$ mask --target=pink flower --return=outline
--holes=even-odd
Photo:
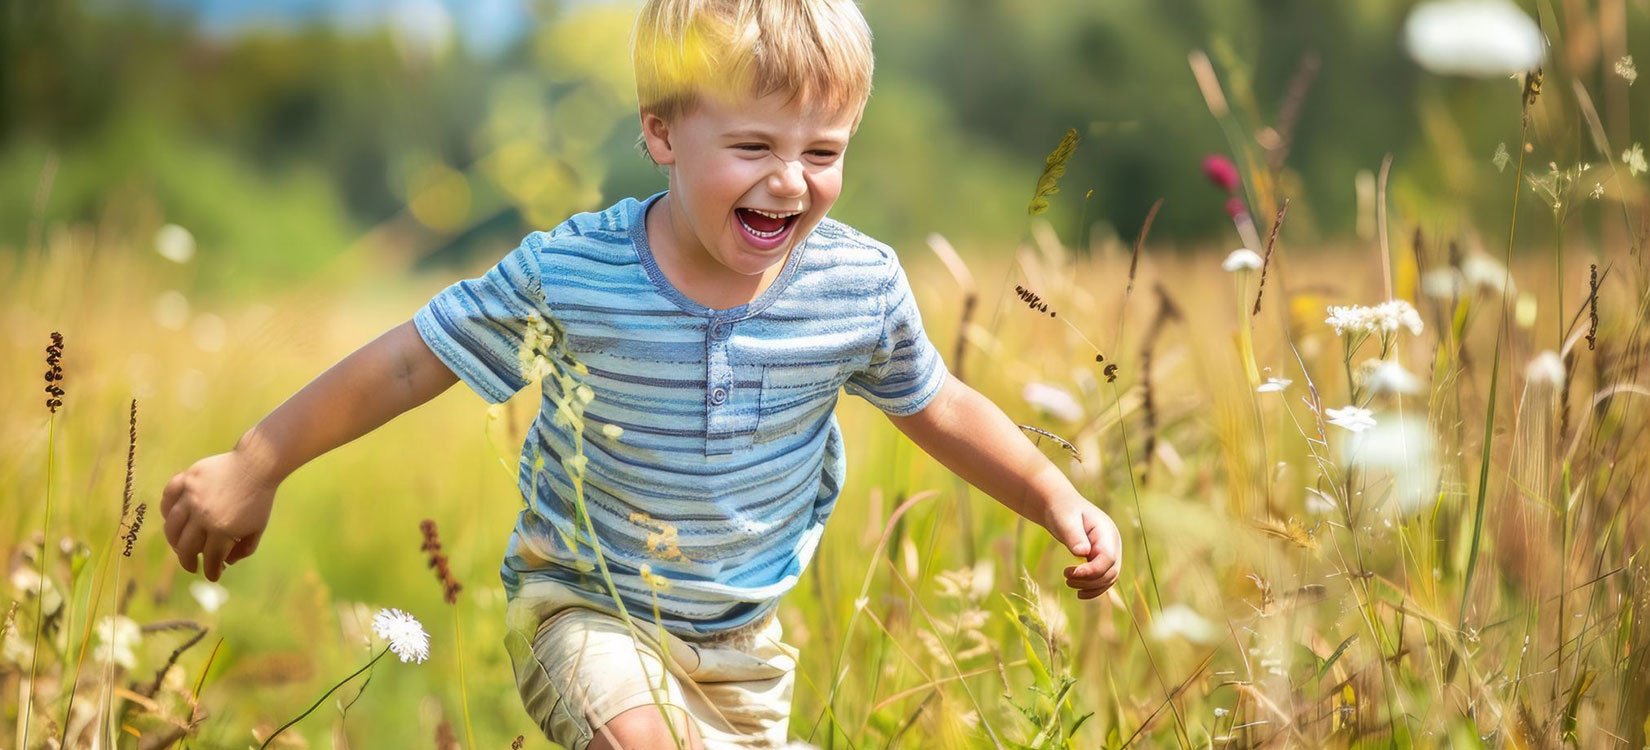
[[[1231,218],[1236,220],[1241,216],[1246,216],[1248,212],[1244,199],[1234,196],[1227,199],[1225,206],[1226,211]]]
[[[1240,183],[1240,178],[1236,167],[1230,159],[1217,154],[1212,154],[1205,157],[1202,165],[1205,176],[1216,186],[1228,192],[1235,191]]]

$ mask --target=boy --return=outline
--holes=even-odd
[[[501,572],[509,597],[510,649],[524,706],[548,737],[569,747],[769,747],[785,742],[797,650],[783,642],[775,606],[808,564],[840,489],[846,465],[833,409],[840,388],[870,400],[922,449],[1006,506],[1043,526],[1082,561],[1065,574],[1082,599],[1100,596],[1117,578],[1121,542],[1113,521],[1082,497],[997,407],[951,376],[926,337],[904,273],[891,249],[825,216],[840,193],[844,154],[869,96],[872,68],[869,30],[852,0],[648,0],[633,38],[643,139],[650,158],[668,169],[668,191],[572,218],[549,232],[535,232],[484,276],[452,285],[402,324],[332,367],[245,434],[232,452],[204,459],[170,481],[163,496],[166,534],[184,568],[212,579],[257,548],[279,482],[300,465],[440,393],[460,379],[490,402],[501,403],[527,384],[517,357],[529,329],[553,318],[593,394],[582,427],[557,418],[548,394],[522,452],[520,480],[528,506],[519,516]],[[562,464],[583,439],[583,498],[625,611],[660,623],[623,622],[587,548],[578,545],[573,486]]]

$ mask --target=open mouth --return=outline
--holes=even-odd
[[[741,227],[752,245],[764,249],[770,249],[781,244],[800,216],[800,212],[778,213],[746,208],[737,208],[735,214]]]

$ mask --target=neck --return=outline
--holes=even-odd
[[[760,296],[782,272],[790,252],[761,274],[749,275],[735,273],[719,263],[699,241],[680,206],[673,199],[673,194],[668,192],[649,208],[645,220],[649,244],[655,261],[666,277],[682,294],[708,308],[725,309],[748,303]]]

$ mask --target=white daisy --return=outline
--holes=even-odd
[[[1254,251],[1247,248],[1240,248],[1231,252],[1222,263],[1222,268],[1229,272],[1259,270],[1263,265],[1263,258]]]
[[[374,617],[372,627],[375,634],[389,641],[389,647],[404,663],[415,662],[421,663],[428,658],[429,638],[422,626],[413,616],[398,609],[388,608],[379,611]]]
[[[1350,405],[1339,409],[1327,409],[1323,412],[1329,423],[1339,426],[1355,433],[1361,432],[1376,425],[1372,410]]]

